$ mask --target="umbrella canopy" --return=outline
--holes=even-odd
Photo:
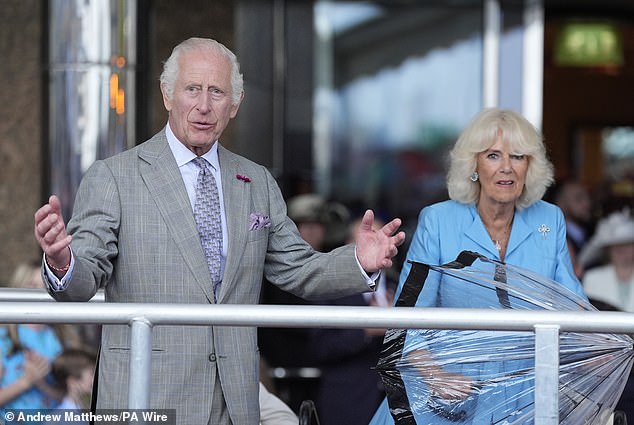
[[[397,425],[426,424],[534,424],[535,336],[534,332],[504,331],[412,329],[391,329],[386,332],[383,350],[377,366],[385,387],[392,417]],[[395,306],[414,306],[425,284],[439,285],[446,297],[439,296],[437,307],[542,310],[592,311],[596,310],[587,300],[556,282],[519,267],[508,265],[465,250],[454,262],[439,266],[414,263]],[[560,336],[559,399],[559,423],[573,425],[606,423],[619,399],[629,375],[633,360],[633,341],[628,335],[562,332]]]

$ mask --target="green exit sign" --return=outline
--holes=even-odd
[[[609,23],[599,23],[577,22],[564,25],[556,38],[554,63],[561,66],[618,66],[623,65],[623,46],[621,33],[616,25]]]

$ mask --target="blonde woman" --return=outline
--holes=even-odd
[[[561,209],[540,199],[553,181],[553,168],[547,157],[541,134],[523,117],[514,111],[492,108],[481,111],[464,130],[451,152],[448,185],[449,200],[423,208],[401,274],[395,300],[399,297],[412,266],[409,261],[434,265],[445,264],[455,260],[462,250],[472,251],[509,264],[522,267],[554,280],[585,298],[573,270],[567,246],[565,222]],[[533,396],[531,382],[527,380],[522,388],[509,389],[495,383],[483,388],[480,383],[493,376],[501,376],[510,366],[504,361],[486,364],[449,365],[436,363],[432,353],[424,348],[430,333],[410,329],[407,334],[403,356],[415,355],[420,364],[421,375],[417,380],[420,390],[415,403],[411,403],[412,414],[418,424],[462,424],[477,425],[509,423],[531,411]],[[473,287],[448,287],[439,279],[424,286],[416,302],[416,307],[484,308]],[[386,399],[373,417],[371,425],[392,424],[403,411],[396,408],[390,409]],[[522,365],[530,369],[529,360]],[[454,340],[463,335],[456,332]]]

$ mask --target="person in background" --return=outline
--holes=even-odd
[[[629,209],[614,212],[599,221],[594,234],[579,255],[580,261],[584,264],[601,264],[586,270],[582,280],[583,288],[590,299],[609,304],[621,311],[634,312],[634,220]]]
[[[44,284],[41,275],[40,261],[36,262],[30,263],[25,262],[21,263],[17,266],[9,282],[8,287],[14,288],[35,289],[44,289]]]
[[[259,382],[259,389],[260,419],[260,425],[298,425],[299,420],[296,414],[280,399],[266,388],[262,382]]]
[[[61,399],[64,394],[54,386],[50,373],[51,363],[62,351],[65,346],[71,346],[76,347],[81,345],[81,339],[75,327],[71,325],[57,324],[53,325],[43,324],[6,324],[0,326],[0,350],[2,354],[2,365],[3,372],[0,376],[0,405],[6,408],[28,408],[33,409],[54,407]],[[9,283],[9,287],[27,289],[44,289],[40,264],[22,263],[16,269]]]
[[[315,405],[321,425],[366,425],[385,396],[385,392],[378,374],[373,368],[377,365],[386,329],[365,328],[361,329],[329,328],[312,329],[309,350],[317,360],[321,373]],[[317,302],[314,304],[336,306],[389,307],[393,304],[393,292],[398,280],[389,269],[383,274],[379,282],[377,291]],[[348,242],[354,239],[360,224],[360,218],[348,224]],[[376,225],[380,228],[381,222],[377,220]]]
[[[321,374],[314,351],[310,348],[311,328],[258,328],[258,343],[261,353],[271,368],[283,371],[278,378],[274,378],[276,392],[294,411],[298,411],[299,407],[304,400],[317,398],[317,389]],[[348,223],[349,217],[347,210],[342,205],[327,201],[323,196],[313,193],[295,195],[287,201],[289,218],[296,224],[300,235],[314,250],[321,252],[340,247],[347,236],[341,234],[340,228]],[[310,305],[308,301],[281,289],[270,282],[265,281],[262,286],[261,304],[282,305]],[[338,245],[332,242],[338,237]]]
[[[558,206],[540,200],[553,180],[553,166],[547,158],[542,136],[523,116],[511,110],[487,108],[476,115],[461,134],[450,153],[450,162],[447,180],[449,200],[424,207],[419,214],[418,225],[409,248],[395,296],[397,300],[412,268],[411,261],[434,265],[446,264],[456,259],[462,250],[473,251],[508,264],[523,267],[553,280],[586,298],[573,270],[568,249],[564,216]],[[497,392],[475,385],[506,370],[504,362],[481,365],[440,365],[434,362],[432,353],[423,349],[426,333],[408,329],[403,356],[419,362],[420,383],[428,388],[420,402],[435,408],[417,408],[415,415],[416,423],[438,425],[455,423],[475,425],[513,422],[535,398],[529,387],[523,389],[521,398],[504,390]],[[416,303],[418,307],[452,306],[458,308],[479,308],[478,298],[465,291],[459,294],[451,291],[439,280],[425,284]],[[376,425],[395,423],[386,399],[381,405],[370,423]],[[451,412],[440,406],[453,406],[467,399],[471,400],[465,417],[454,422],[449,419]]]
[[[296,225],[301,236],[312,248],[318,251],[323,251],[326,244],[327,235],[329,223],[328,220],[328,202],[320,195],[311,193],[307,194],[298,195],[289,199],[287,203],[288,207],[288,215]]]
[[[164,65],[159,84],[168,116],[167,125],[149,140],[108,159],[95,161],[84,174],[76,196],[72,217],[66,227],[58,198],[54,194],[34,215],[34,235],[43,251],[42,271],[49,291],[57,301],[88,301],[103,287],[106,302],[206,304],[258,304],[263,277],[295,295],[310,299],[373,291],[382,269],[389,267],[404,239],[399,219],[392,220],[378,232],[373,229],[374,211],[367,210],[356,242],[325,254],[316,251],[303,241],[289,217],[281,192],[271,173],[263,166],[230,152],[219,141],[224,129],[237,114],[244,95],[242,74],[235,54],[216,40],[192,37],[176,46]],[[179,425],[258,425],[260,412],[258,400],[259,354],[255,327],[209,326],[160,326],[153,330],[150,408],[176,409]],[[96,409],[116,409],[127,404],[130,356],[130,327],[125,325],[103,325],[97,376]]]
[[[51,371],[56,383],[64,391],[64,397],[62,401],[56,408],[59,409],[88,409],[90,405],[96,357],[94,353],[81,349],[67,349],[62,352],[53,362]]]
[[[317,367],[317,362],[309,346],[310,328],[278,328],[260,327],[258,331],[258,344],[261,355],[267,362],[269,374],[273,370],[279,370],[278,377],[269,377],[273,382],[276,394],[295,411],[298,411],[303,400],[316,398],[315,389],[320,378],[320,371]],[[305,241],[316,251],[324,251],[327,229],[326,201],[320,194],[301,194],[287,200],[288,215],[297,227],[301,238]],[[284,290],[266,280],[262,284],[260,303],[264,304],[283,305],[309,305],[309,301]]]
[[[566,231],[568,246],[576,276],[580,279],[584,272],[584,265],[577,259],[581,250],[587,242],[592,232],[592,200],[588,189],[580,182],[576,180],[570,179],[562,182],[554,188],[554,203],[562,210],[566,223]]]
[[[63,347],[72,348],[79,348],[94,349],[96,346],[93,338],[88,337],[93,331],[94,326],[90,325],[62,324],[53,324],[48,326],[53,329],[56,335]],[[8,287],[12,288],[35,289],[44,290],[45,286],[43,281],[41,267],[41,262],[34,262],[30,263],[20,263],[10,279]]]
[[[0,372],[0,409],[42,409],[55,407],[62,399],[63,393],[54,386],[50,374],[51,361],[62,351],[62,346],[53,329],[49,326],[42,324],[24,325],[9,324],[0,326],[0,353],[2,354]]]
[[[594,305],[600,310],[614,310],[634,313],[634,220],[629,209],[623,209],[612,213],[599,220],[594,234],[582,250],[579,256],[580,261],[585,264],[595,264],[595,266],[586,270],[582,280],[582,284],[586,293]],[[615,410],[624,412],[628,418],[634,419],[634,375],[631,374]]]

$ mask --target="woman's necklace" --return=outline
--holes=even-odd
[[[511,219],[508,223],[504,228],[500,237],[496,238],[493,235],[489,230],[489,234],[497,250],[501,253],[506,246],[508,241],[511,225],[513,220]]]
[[[501,255],[505,249],[508,241],[513,220],[513,215],[510,220],[504,225],[501,232],[497,233],[497,238],[486,223],[485,223],[485,227],[495,247]],[[484,217],[480,213],[481,218]]]
[[[497,250],[500,251],[502,250],[502,246],[499,240],[496,239],[494,240],[493,241]]]

